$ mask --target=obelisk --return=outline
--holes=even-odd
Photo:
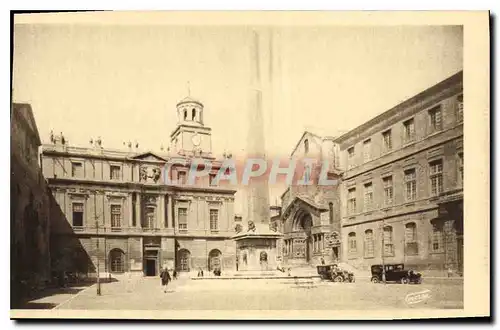
[[[267,163],[264,128],[265,123],[264,120],[263,103],[266,95],[262,92],[263,85],[261,66],[265,60],[265,56],[261,53],[261,40],[263,33],[256,30],[252,30],[252,40],[250,48],[250,80],[248,118],[247,156],[249,158],[253,158],[264,159]],[[266,174],[258,178],[252,178],[247,187],[247,201],[248,208],[247,220],[256,223],[269,223],[270,217],[270,208],[268,178]],[[268,43],[263,42],[262,45],[268,45]],[[268,166],[272,165],[268,163]]]

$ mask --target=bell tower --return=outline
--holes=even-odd
[[[211,157],[211,128],[204,126],[203,114],[204,108],[203,104],[190,96],[184,98],[176,104],[178,120],[176,129],[171,133],[171,143],[173,151],[181,155],[201,157]]]

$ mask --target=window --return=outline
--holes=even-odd
[[[120,166],[112,165],[110,167],[110,176],[111,180],[119,180],[120,178],[121,170]]]
[[[382,179],[383,183],[384,193],[384,204],[387,205],[391,205],[393,202],[393,183],[392,176],[387,176]]]
[[[414,169],[409,169],[404,172],[405,196],[405,197],[407,201],[411,201],[416,199],[416,170]]]
[[[125,261],[124,263],[125,257],[124,252],[118,249],[114,249],[110,251],[109,260],[110,258],[110,266],[111,272],[116,273],[122,273],[125,271],[124,267]]]
[[[418,244],[417,239],[416,224],[412,222],[405,225],[405,232],[406,254],[409,255],[417,255],[418,253]]]
[[[218,231],[218,210],[214,209],[211,209],[210,212],[210,230],[213,231]]]
[[[458,156],[458,180],[460,187],[461,185],[462,187],[464,178],[463,173],[463,153],[459,153]]]
[[[348,190],[348,214],[352,214],[356,212],[356,189],[354,188],[352,188]]]
[[[83,227],[83,223],[84,207],[83,203],[73,203],[72,206],[72,213],[73,219],[72,217],[74,227]]]
[[[457,98],[457,122],[462,122],[463,120],[463,95],[459,95]]]
[[[187,111],[188,110],[184,110],[184,121],[188,120],[187,119],[187,114],[188,116]]]
[[[373,231],[370,229],[369,229],[365,231],[364,250],[364,257],[368,258],[370,257],[374,257],[374,242]]]
[[[331,201],[329,204],[329,223],[332,224],[333,224],[334,220],[333,208],[333,204]]]
[[[304,150],[305,154],[308,154],[309,150],[309,143],[308,139],[305,139],[304,142]]]
[[[216,179],[215,181],[216,177],[216,174],[209,174],[209,185],[212,186],[216,186],[217,184]]]
[[[404,143],[408,143],[414,141],[415,139],[415,127],[414,120],[413,118],[403,122],[404,132],[403,141]]]
[[[430,175],[431,191],[431,195],[436,196],[443,192],[443,172],[442,174],[443,169],[442,160],[432,162],[429,164],[430,168]]]
[[[382,133],[383,145],[383,152],[387,152],[391,150],[392,150],[392,134],[391,130],[388,130]]]
[[[178,222],[179,230],[187,230],[187,208],[179,208],[178,211]]]
[[[371,139],[370,139],[363,141],[363,161],[366,162],[370,161],[371,159]]]
[[[192,112],[192,121],[194,121],[196,117],[196,111],[193,107]]]
[[[190,271],[190,252],[187,250],[183,249],[179,251],[179,270],[182,271]]]
[[[185,184],[186,182],[186,172],[180,171],[177,174],[177,183],[180,184]]]
[[[393,235],[393,229],[391,226],[387,226],[383,228],[384,248],[384,255],[389,256],[393,256],[394,254]]]
[[[153,207],[147,207],[146,210],[146,217],[144,225],[144,228],[151,229],[152,229],[156,226],[154,226],[155,220],[155,208]]]
[[[431,133],[436,132],[442,130],[442,120],[441,105],[429,110],[430,125]]]
[[[431,247],[433,252],[442,252],[443,248],[442,232],[442,228],[435,224],[433,224],[432,234],[431,241]]]
[[[347,148],[348,156],[348,167],[349,169],[354,167],[355,165],[355,149],[356,148],[352,147],[348,149]]]
[[[366,183],[364,186],[364,210],[367,211],[371,209],[373,205],[373,186],[371,182],[370,183]]]
[[[83,164],[79,162],[72,162],[72,177],[76,177],[80,178],[83,177]]]
[[[121,226],[121,205],[111,205],[111,227],[114,228],[120,228]]]
[[[351,253],[355,253],[357,252],[357,248],[356,233],[352,232],[348,234],[348,252]]]

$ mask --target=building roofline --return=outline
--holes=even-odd
[[[463,81],[463,70],[460,71],[440,82],[428,88],[398,104],[390,109],[382,113],[358,126],[333,140],[337,143],[341,143],[351,137],[364,131],[370,127],[383,120],[411,106],[423,98],[427,97],[434,94],[439,91],[447,87],[452,86],[462,81]]]
[[[300,138],[295,145],[294,149],[293,147],[291,154],[290,152],[290,157],[292,157],[294,153],[295,152],[306,134],[309,134],[317,138],[322,139],[324,138],[308,130],[304,130],[304,131]]]

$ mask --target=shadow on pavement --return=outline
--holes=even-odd
[[[73,287],[52,288],[48,288],[38,291],[31,293],[29,297],[24,300],[19,306],[15,307],[17,309],[49,309],[54,308],[57,304],[41,302],[35,302],[38,300],[52,296],[65,294],[68,295],[74,295],[90,286],[95,283],[82,283],[77,286]]]
[[[50,303],[32,302],[27,302],[25,305],[20,308],[21,309],[52,309],[56,307],[57,305],[58,304]]]

